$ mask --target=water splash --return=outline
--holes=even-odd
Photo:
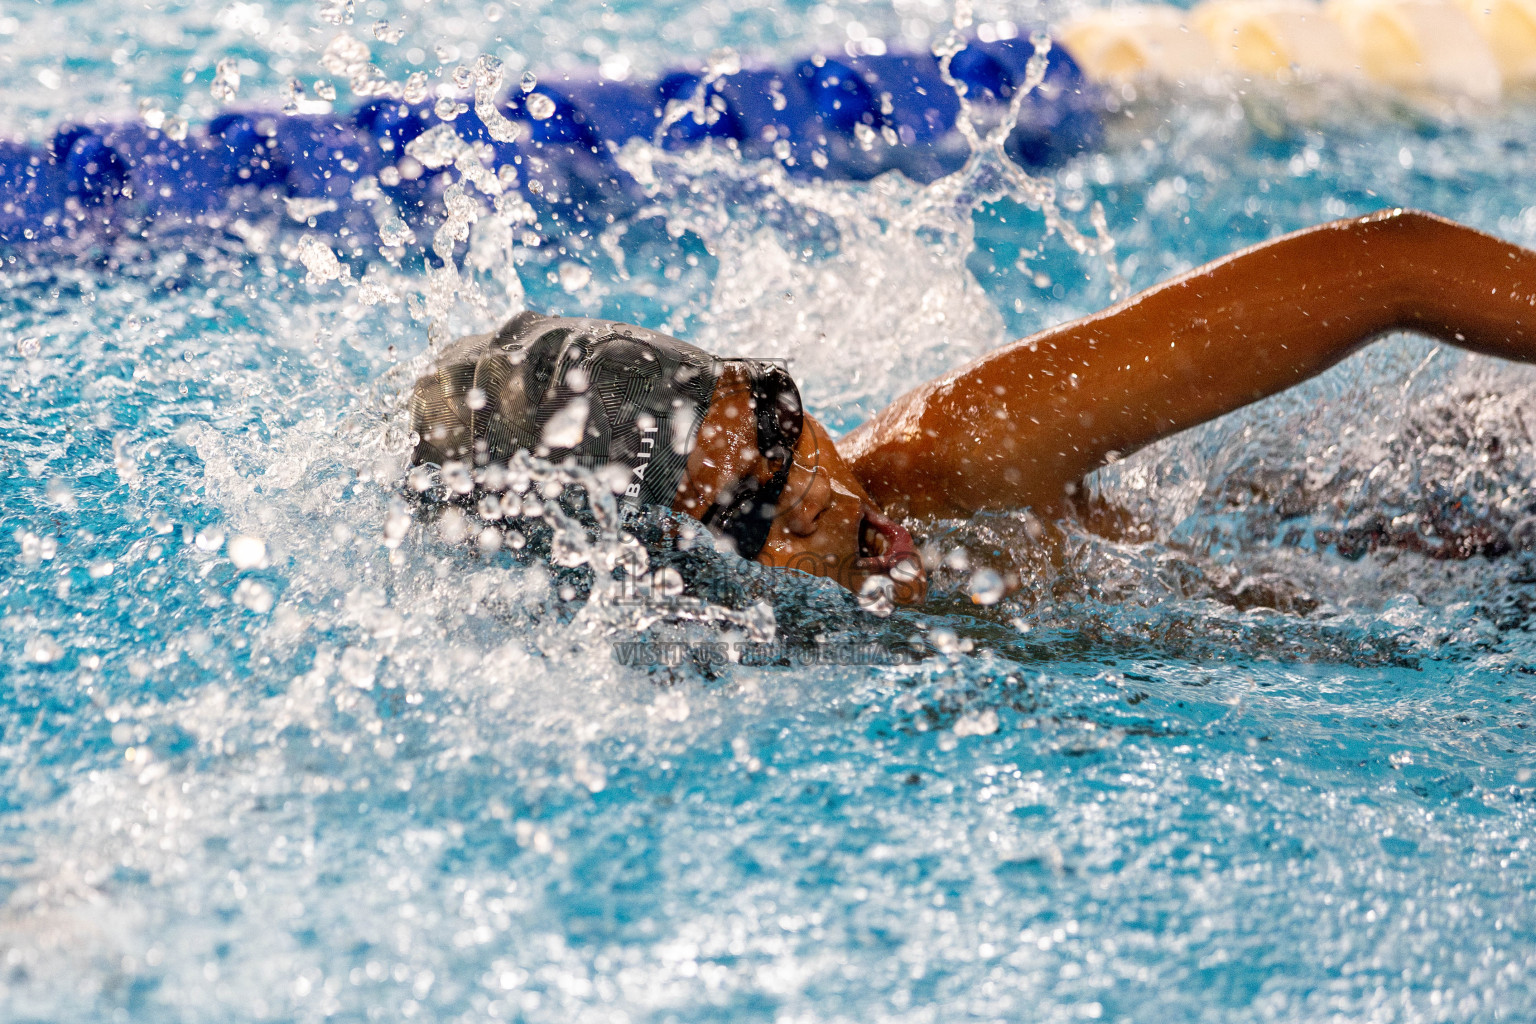
[[[1112,299],[1124,298],[1130,291],[1113,257],[1115,242],[1109,232],[1103,205],[1095,201],[1088,216],[1095,235],[1091,240],[1063,216],[1057,206],[1054,185],[1046,179],[1035,177],[1009,159],[1003,147],[1017,125],[1023,102],[1044,80],[1052,40],[1043,31],[1030,37],[1034,52],[1027,65],[1024,79],[1016,86],[1005,112],[995,125],[984,131],[978,129],[978,111],[968,94],[968,87],[951,74],[953,59],[967,46],[964,33],[971,25],[972,15],[968,0],[957,0],[956,12],[946,35],[934,45],[933,53],[938,57],[941,76],[959,99],[960,111],[955,125],[971,149],[965,168],[940,180],[941,190],[934,200],[950,202],[967,211],[1007,196],[1043,213],[1048,233],[1057,233],[1073,251],[1101,259],[1112,283]]]
[[[733,49],[723,48],[710,54],[702,74],[687,98],[668,100],[661,119],[653,135],[653,145],[662,146],[670,129],[686,118],[692,118],[697,125],[706,126],[717,123],[721,111],[708,102],[711,87],[722,78],[738,73],[742,67],[741,57]]]
[[[1062,215],[1055,203],[1053,184],[1022,171],[1003,151],[1026,90],[1037,84],[1049,43],[1040,41],[1034,78],[1020,87],[1002,121],[982,136],[965,112],[961,118],[973,154],[961,171],[923,186],[890,172],[865,185],[803,180],[778,161],[744,163],[731,151],[708,145],[680,153],[633,141],[619,153],[619,163],[641,184],[664,217],[669,235],[699,237],[717,264],[707,309],[697,327],[706,346],[729,354],[790,356],[812,402],[835,422],[856,423],[911,383],[932,377],[1007,340],[1002,321],[965,264],[975,249],[974,213],[984,205],[1009,199],[1044,214],[1046,238],[1056,233],[1076,252],[1102,262],[1118,293],[1124,288],[1112,258],[1113,244],[1101,206],[1089,211],[1096,238],[1091,241]],[[602,243],[624,274],[622,253],[623,226],[607,232]]]
[[[949,1015],[1041,1020],[1380,1017],[1384,990],[1400,1018],[1532,1016],[1519,928],[1533,909],[1522,861],[1531,829],[1529,586],[1519,557],[1461,563],[1382,547],[1357,558],[1284,545],[1284,523],[1339,530],[1368,511],[1432,513],[1437,475],[1472,496],[1471,511],[1517,525],[1532,468],[1519,423],[1530,399],[1508,367],[1463,372],[1411,347],[1270,410],[1119,464],[1099,484],[1170,528],[1175,545],[1080,536],[1063,574],[1037,573],[1035,593],[978,606],[966,589],[995,548],[1029,549],[1030,522],[960,523],[925,614],[860,615],[847,594],[754,571],[700,545],[658,566],[641,523],[612,535],[564,492],[598,487],[528,463],[528,486],[434,520],[400,497],[409,437],[402,396],[429,359],[422,336],[490,326],[508,310],[488,281],[494,256],[559,300],[562,254],[516,245],[467,163],[459,198],[475,205],[439,325],[426,312],[427,278],[378,260],[351,286],[307,283],[290,238],[309,231],[335,254],[342,240],[298,225],[198,249],[127,248],[111,267],[5,268],[6,524],[0,643],[10,666],[0,704],[6,1018],[55,1020],[361,1017],[382,1006],[429,1019],[584,1021],[608,1017],[922,1021]],[[665,318],[722,350],[792,352],[824,404],[854,409],[1007,335],[995,303],[968,271],[965,207],[891,178],[854,188],[775,179],[730,160],[679,165],[657,157],[651,214],[580,252],[607,313]],[[1384,190],[1532,241],[1527,161],[1499,162],[1532,136],[1527,126],[1377,140],[1301,133],[1252,143],[1221,99],[1170,122],[1171,142],[1111,149],[1056,176],[1057,202],[1070,219],[1073,193],[1105,202],[1126,277],[1142,282]],[[730,663],[739,641],[891,636],[927,637],[922,664]],[[670,665],[626,665],[608,641],[642,632],[701,656]],[[1317,609],[1275,612],[1270,574],[1301,582]],[[1054,307],[1025,287],[1030,319],[1093,300],[1051,265],[1067,296]],[[704,280],[673,306],[645,305],[673,283],[649,258]],[[223,23],[283,25],[275,6],[230,5]],[[414,306],[366,304],[367,289],[417,299]],[[262,539],[268,565],[250,562],[240,537]]]

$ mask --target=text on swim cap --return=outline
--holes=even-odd
[[[625,496],[631,498],[638,498],[645,478],[646,470],[654,453],[656,427],[653,421],[652,425],[643,429],[641,446],[636,456],[636,462],[632,469],[633,478],[625,492]]]

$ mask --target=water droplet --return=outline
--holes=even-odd
[[[407,78],[403,86],[402,97],[409,104],[418,104],[424,102],[429,95],[428,80],[426,74],[422,72],[412,72]]]
[[[313,285],[349,276],[349,270],[340,263],[332,249],[324,242],[315,236],[307,234],[300,239],[296,248],[297,257],[308,272],[306,280]]]
[[[503,71],[503,63],[491,55],[482,55],[476,61],[473,72],[476,113],[493,139],[499,142],[516,142],[521,133],[520,126],[508,120],[499,108],[498,102]]]
[[[347,647],[339,660],[338,671],[345,681],[360,689],[371,689],[375,682],[378,659],[374,654],[356,647]]]
[[[724,47],[713,51],[710,55],[706,70],[706,77],[711,80],[740,73],[742,65],[741,58],[735,50],[728,47]]]
[[[556,528],[551,541],[551,559],[557,564],[568,568],[587,563],[590,556],[590,547],[586,534],[582,530],[562,525]]]
[[[468,466],[460,461],[449,461],[442,466],[441,480],[444,486],[454,493],[461,494],[469,494],[473,489],[473,479]]]
[[[559,282],[564,291],[572,294],[584,287],[590,282],[592,275],[591,269],[582,264],[568,261],[560,264],[558,271]]]
[[[164,124],[165,114],[160,100],[152,97],[140,99],[138,106],[140,116],[146,125],[152,129],[158,129]]]
[[[547,120],[556,113],[556,105],[554,100],[544,93],[535,93],[528,96],[525,102],[525,106],[529,116],[538,121]]]
[[[232,101],[236,98],[242,80],[238,59],[231,57],[226,57],[219,60],[216,65],[214,78],[210,88],[211,95],[222,104]]]
[[[274,595],[268,587],[256,580],[244,579],[237,586],[233,595],[234,602],[256,614],[264,614],[270,611],[274,603]]]
[[[647,709],[648,714],[660,717],[666,721],[677,723],[683,722],[689,717],[690,708],[686,699],[682,694],[671,691],[664,691],[656,697],[651,706]]]
[[[219,526],[207,526],[196,534],[194,542],[198,550],[205,552],[216,552],[224,545],[225,533]]]
[[[626,54],[618,53],[611,53],[602,58],[599,69],[601,77],[610,81],[623,81],[628,79],[632,68],[632,62]]]
[[[653,592],[661,597],[670,598],[675,598],[683,594],[684,582],[681,575],[675,568],[665,567],[656,571],[653,577]]]
[[[545,425],[541,438],[541,446],[552,450],[574,448],[581,441],[588,419],[589,403],[585,397],[575,397],[553,414]]]
[[[385,222],[379,229],[380,241],[386,246],[403,246],[408,245],[415,241],[415,235],[411,228],[402,220],[396,218]]]
[[[350,79],[366,69],[370,59],[370,51],[365,43],[346,33],[339,33],[327,46],[321,55],[320,62],[322,67],[336,77]]]
[[[465,144],[450,124],[438,124],[412,140],[406,148],[407,157],[420,161],[422,167],[446,167],[453,163],[465,149]]]
[[[606,771],[602,765],[589,761],[584,758],[578,758],[573,767],[572,776],[578,782],[594,793],[600,792],[606,787]]]
[[[955,654],[962,653],[964,649],[960,639],[953,631],[946,628],[936,628],[929,633],[929,640],[935,650],[943,654]]]
[[[460,104],[456,99],[450,96],[442,96],[436,102],[433,109],[437,117],[444,121],[449,121],[458,117]]]
[[[418,492],[424,492],[434,487],[437,483],[438,471],[434,466],[422,465],[412,469],[407,476],[407,484],[414,490]]]
[[[446,543],[455,544],[462,542],[468,534],[468,524],[464,515],[458,508],[450,507],[443,511],[437,525],[439,535]]]
[[[524,72],[520,80],[520,85],[521,91],[525,94],[531,93],[537,85],[538,81],[537,75],[533,71],[529,70]]]
[[[313,88],[315,93],[319,98],[329,102],[335,100],[337,96],[337,91],[333,84],[327,80],[317,80],[314,84]]]
[[[339,206],[335,200],[323,197],[318,198],[302,197],[287,197],[284,201],[287,214],[294,221],[300,223],[306,223],[312,218],[324,213],[336,210]]]
[[[28,531],[20,530],[14,536],[20,546],[20,559],[24,565],[35,565],[40,561],[51,560],[57,554],[57,539],[53,537],[41,537]]]
[[[267,562],[267,548],[263,539],[248,535],[237,535],[229,540],[226,553],[237,569],[243,570],[264,567]]]
[[[997,732],[999,725],[999,719],[995,710],[989,708],[979,712],[967,711],[956,720],[952,728],[953,734],[958,737],[990,735]]]
[[[916,558],[908,558],[902,560],[890,570],[890,575],[894,582],[901,584],[909,584],[918,580],[922,572],[920,560]]]
[[[49,634],[37,634],[28,639],[24,647],[24,652],[28,660],[38,664],[47,664],[56,661],[64,655],[64,649]]]
[[[891,615],[895,608],[895,584],[888,576],[876,575],[868,578],[861,587],[857,599],[861,609],[882,618]]]
[[[411,518],[409,510],[403,501],[395,499],[391,504],[385,520],[383,532],[386,546],[392,549],[399,547],[410,526]]]
[[[1003,598],[1005,591],[1003,579],[996,571],[988,568],[979,568],[971,576],[968,591],[973,602],[978,605],[989,606],[995,604]]]
[[[478,88],[494,88],[501,83],[503,68],[503,63],[500,59],[488,54],[483,54],[476,59],[472,72],[473,84]]]
[[[391,45],[398,43],[404,37],[404,30],[400,28],[391,26],[389,22],[381,19],[375,22],[372,28],[373,35],[378,40]]]
[[[319,15],[322,21],[335,25],[346,24],[352,21],[354,9],[354,0],[320,0],[319,7]]]
[[[73,510],[77,504],[73,490],[68,481],[60,478],[54,478],[47,483],[46,494],[48,500],[67,510]]]

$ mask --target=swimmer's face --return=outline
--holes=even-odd
[[[796,569],[830,578],[856,593],[874,575],[891,577],[898,603],[916,603],[926,595],[926,578],[909,534],[882,513],[838,453],[825,428],[807,414],[767,541],[756,561],[771,567]],[[757,449],[755,420],[745,382],[732,379],[739,371],[727,366],[699,434],[673,508],[701,519],[722,492],[749,475],[766,482],[773,469]]]

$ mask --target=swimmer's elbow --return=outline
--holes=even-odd
[[[1378,226],[1378,230],[1402,233],[1438,230],[1448,227],[1461,227],[1456,222],[1429,212],[1412,208],[1396,207],[1381,210],[1355,219],[1343,221],[1338,223]]]

